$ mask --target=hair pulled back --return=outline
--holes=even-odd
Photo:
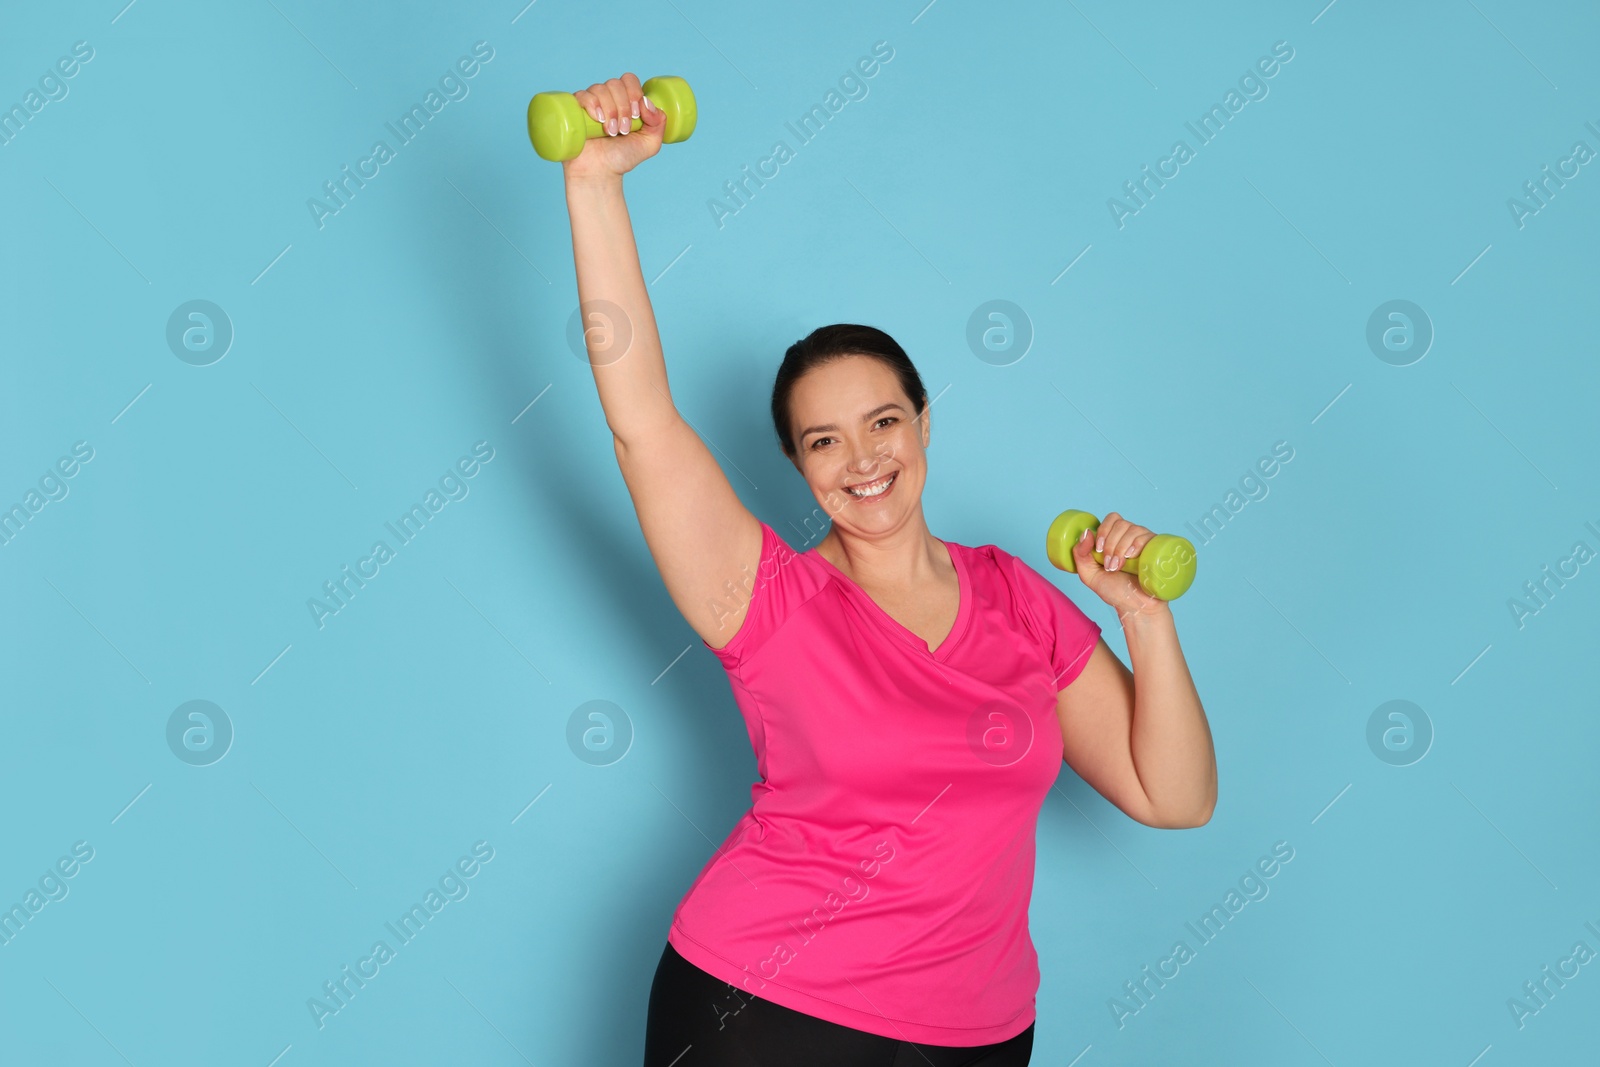
[[[797,454],[790,418],[790,401],[796,382],[812,369],[851,356],[862,356],[876,359],[887,365],[896,375],[905,394],[913,403],[917,417],[921,417],[927,402],[927,395],[919,373],[903,349],[890,335],[872,326],[840,323],[819,327],[788,348],[776,376],[771,402],[772,417],[780,445],[787,456],[793,461]]]

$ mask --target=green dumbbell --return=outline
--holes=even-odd
[[[1151,596],[1167,601],[1175,599],[1188,590],[1196,575],[1197,559],[1192,543],[1178,535],[1158,534],[1151,537],[1137,555],[1125,560],[1120,569],[1135,576],[1143,590]],[[1076,574],[1076,561],[1072,551],[1085,529],[1097,530],[1101,521],[1091,513],[1070,509],[1058,514],[1047,532],[1047,556],[1055,567]],[[1103,565],[1104,557],[1102,551],[1093,551],[1094,560]]]
[[[587,112],[571,92],[542,92],[534,95],[528,105],[527,118],[529,137],[537,153],[546,160],[561,162],[575,158],[580,154],[587,139],[606,136],[605,128]],[[686,81],[678,76],[657,76],[642,84],[642,91],[665,115],[663,143],[676,143],[686,140],[695,128],[697,116],[695,99]],[[636,131],[643,127],[643,119],[633,118],[629,130]]]

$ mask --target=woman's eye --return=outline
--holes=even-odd
[[[897,421],[896,417],[887,416],[879,420],[880,425],[885,422],[892,422]]]

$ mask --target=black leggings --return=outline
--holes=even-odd
[[[1005,1042],[963,1047],[917,1044],[865,1032],[811,1016],[750,994],[695,967],[668,943],[658,965],[649,996],[644,1067],[951,1067],[1027,1067],[1031,1058],[1034,1024]]]

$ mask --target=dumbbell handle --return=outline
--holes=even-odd
[[[1158,534],[1151,537],[1136,555],[1125,559],[1120,569],[1134,576],[1146,593],[1163,600],[1177,599],[1189,588],[1195,578],[1197,559],[1192,543],[1178,535]],[[1101,521],[1091,513],[1071,509],[1061,512],[1052,523],[1047,534],[1047,555],[1053,566],[1076,574],[1076,560],[1073,554],[1077,541],[1085,529],[1097,530]],[[1095,549],[1092,554],[1095,561],[1104,566],[1104,552]]]

